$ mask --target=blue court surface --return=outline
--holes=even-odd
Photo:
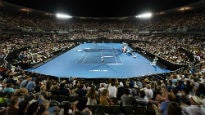
[[[128,53],[124,53],[122,52],[122,48],[123,44],[119,43],[85,43],[77,46],[61,55],[46,63],[36,68],[31,68],[27,70],[29,71],[39,73],[47,75],[55,76],[63,78],[69,77],[88,78],[128,78],[141,76],[160,73],[166,73],[171,71],[164,68],[161,68],[157,66],[153,66],[150,61],[141,55],[136,52]],[[132,51],[132,49],[131,48],[127,46],[128,51]]]

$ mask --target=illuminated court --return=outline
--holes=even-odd
[[[46,63],[36,68],[31,68],[27,70],[29,71],[49,75],[66,78],[67,77],[91,78],[126,78],[135,77],[153,74],[171,72],[165,68],[161,68],[157,66],[153,66],[150,61],[141,55],[135,52],[129,53],[123,53],[122,50],[122,45],[124,44],[118,43],[85,43],[77,46],[61,55]],[[132,51],[131,47],[127,47],[128,51]]]

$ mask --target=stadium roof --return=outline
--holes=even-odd
[[[134,16],[142,12],[147,11],[158,12],[165,11],[167,10],[176,8],[200,1],[201,0],[3,0],[10,3],[30,8],[47,12],[51,13],[62,12],[69,14],[72,16],[89,17],[117,17],[130,16]]]

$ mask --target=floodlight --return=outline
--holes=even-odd
[[[66,14],[60,13],[56,13],[56,17],[60,19],[68,19],[73,17],[71,16]]]
[[[138,18],[147,19],[152,17],[152,13],[150,12],[145,12],[147,13],[143,13],[136,16],[136,18]]]
[[[25,12],[30,12],[31,10],[27,8],[21,8],[20,11]]]
[[[177,10],[182,11],[191,10],[192,8],[193,7],[186,6],[184,7],[182,7]]]

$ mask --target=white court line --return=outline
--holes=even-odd
[[[103,52],[103,47],[101,47],[101,59],[100,60],[102,64],[104,61],[103,57],[104,59]]]
[[[123,66],[123,62],[120,56],[119,57],[119,58]]]
[[[90,48],[83,48],[86,49],[92,49]]]
[[[102,56],[105,57],[115,57],[113,56]]]
[[[115,63],[117,63],[116,54],[115,56],[115,51],[113,50],[115,50],[112,46],[112,49],[113,55],[115,59]]]
[[[88,56],[88,52],[86,56],[85,54],[85,59],[84,57],[81,63],[83,64]]]
[[[121,57],[119,56],[120,62],[122,66],[123,64]],[[115,52],[116,55],[116,50],[114,50]]]
[[[107,65],[124,65],[121,63],[107,63]]]
[[[80,58],[81,60],[85,54],[85,52],[81,52],[82,54]],[[78,61],[77,60],[77,62],[78,62]],[[81,62],[82,64],[82,61]]]
[[[97,69],[95,70],[90,70],[88,71],[97,72],[107,72],[108,70],[101,69]]]

